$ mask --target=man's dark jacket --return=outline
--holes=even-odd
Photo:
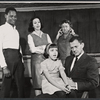
[[[71,72],[70,73],[70,69],[74,56],[70,56],[66,58],[65,67],[65,71],[67,76],[71,78],[73,78],[71,79],[75,82],[77,82],[78,86],[78,90],[80,91],[89,90],[93,89],[98,86],[99,82],[99,75],[97,61],[92,57],[91,57],[85,53],[84,53],[76,63]]]

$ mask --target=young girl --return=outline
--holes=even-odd
[[[58,49],[56,45],[57,44],[48,44],[46,47],[44,55],[47,59],[42,62],[41,65],[41,73],[43,77],[42,78],[42,90],[43,94],[47,94],[52,95],[54,94],[58,97],[65,97],[67,93],[68,95],[70,92],[70,86],[69,86],[67,81],[67,77],[64,71],[65,68],[63,66],[61,62],[58,58],[59,54],[58,53]]]

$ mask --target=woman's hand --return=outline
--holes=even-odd
[[[62,86],[60,86],[60,89],[65,92],[67,93],[65,94],[69,94],[71,92],[70,87],[66,86],[68,87]]]
[[[44,53],[44,48],[42,46],[38,46],[37,49],[36,53],[40,53],[38,54]]]
[[[63,34],[62,29],[59,29],[58,33],[56,37],[57,41],[62,34]]]

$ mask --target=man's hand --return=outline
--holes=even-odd
[[[72,91],[67,87],[63,86],[60,86],[60,89],[65,92],[67,93],[65,94],[68,94]]]
[[[7,68],[3,69],[4,76],[6,77],[10,77],[11,75],[11,74],[8,68],[6,67]]]
[[[70,78],[68,78],[68,83],[71,87],[71,89],[76,89],[76,85],[74,81]]]

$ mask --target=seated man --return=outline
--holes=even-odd
[[[80,97],[81,97],[81,96],[83,92],[83,91],[87,91],[91,90],[95,88],[99,85],[99,75],[97,61],[93,58],[86,54],[83,49],[84,48],[84,44],[82,40],[79,36],[74,36],[70,39],[69,43],[70,41],[71,50],[73,55],[66,58],[65,65],[65,70],[66,74],[69,78],[68,81],[69,79],[69,84],[70,84],[75,93],[77,98]]]

